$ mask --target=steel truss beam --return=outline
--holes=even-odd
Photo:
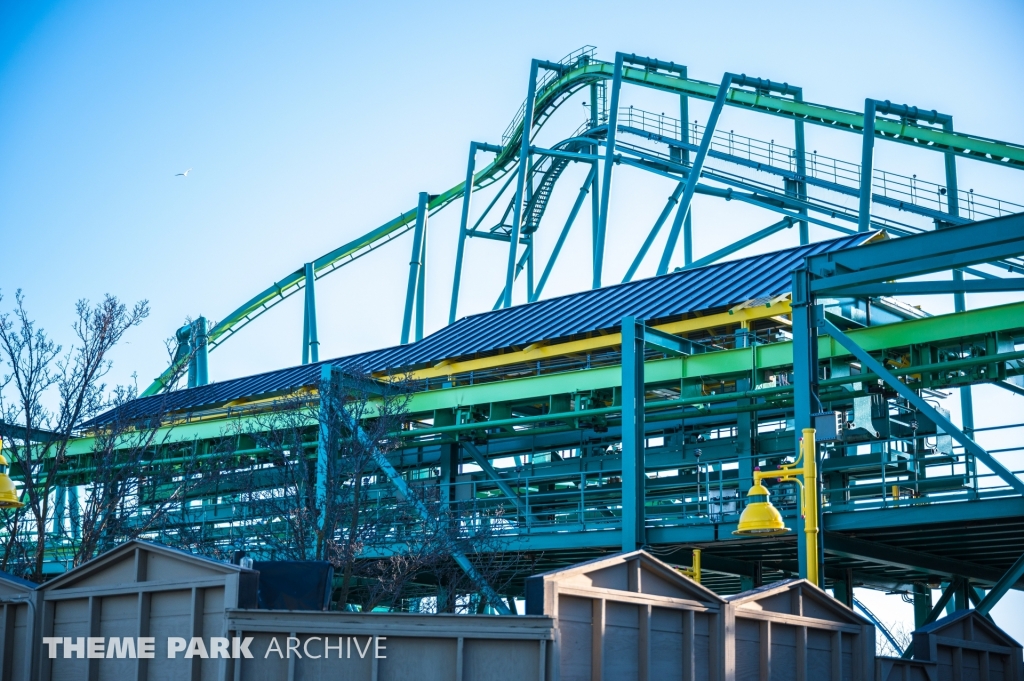
[[[808,273],[814,278],[810,286],[810,293],[833,296],[844,293],[848,287],[866,285],[989,263],[1024,254],[1024,212],[975,223],[971,223],[906,237],[914,241],[908,242],[903,239],[876,242],[854,249],[809,257],[807,261]]]
[[[996,584],[1004,575],[999,570],[977,564],[920,552],[895,546],[858,539],[834,532],[826,532],[824,539],[825,551],[830,554],[885,565],[946,577],[964,576],[976,581]],[[1014,586],[1024,590],[1024,582],[1015,582]]]
[[[863,366],[878,376],[893,388],[905,399],[912,404],[927,418],[940,427],[976,458],[985,464],[993,473],[999,477],[1018,493],[1024,495],[1024,482],[1016,476],[973,440],[966,435],[947,418],[891,373],[879,362],[867,352],[862,349],[853,341],[824,317],[823,313],[819,312],[818,327],[839,343],[862,362]]]

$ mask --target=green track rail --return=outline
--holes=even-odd
[[[1024,146],[890,119],[878,118],[875,127],[876,136],[887,140],[1024,170]],[[725,101],[728,105],[859,134],[863,131],[864,117],[862,113],[733,88]],[[300,267],[255,296],[231,313],[210,330],[207,339],[209,349],[213,350],[258,316],[304,287],[304,269]],[[534,120],[537,122],[531,134],[535,135],[554,111],[570,96],[587,85],[612,79],[614,65],[608,62],[587,61],[578,63],[563,75],[548,82],[537,95]],[[384,245],[411,228],[418,216],[415,208],[318,258],[313,263],[314,275],[319,278]],[[720,85],[641,68],[624,67],[623,82],[710,101],[715,99]],[[497,181],[517,165],[522,131],[521,117],[504,149],[490,164],[474,175],[474,188],[481,189]],[[463,195],[465,182],[460,183],[431,198],[427,207],[433,214]],[[145,390],[143,396],[155,394],[166,388],[181,367],[173,364]]]

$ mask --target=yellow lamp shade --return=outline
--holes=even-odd
[[[16,508],[21,507],[25,504],[19,501],[17,491],[13,482],[7,474],[9,465],[5,457],[0,454],[0,508]]]
[[[748,492],[748,502],[740,517],[739,523],[733,534],[751,536],[769,536],[783,534],[790,531],[785,525],[780,513],[768,500],[769,491],[758,482]]]

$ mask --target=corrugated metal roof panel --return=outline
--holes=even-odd
[[[697,311],[733,306],[754,299],[782,295],[790,290],[791,274],[807,256],[857,246],[875,234],[865,233],[693,269],[466,317],[413,344],[382,349],[308,365],[298,366],[135,400],[122,411],[122,417],[137,418],[159,413],[196,411],[222,405],[232,401],[291,391],[318,383],[322,364],[366,371],[409,368],[455,358],[617,328],[626,315],[653,322]],[[88,422],[85,427],[109,420],[110,412]]]

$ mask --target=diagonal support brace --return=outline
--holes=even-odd
[[[978,612],[984,615],[989,613],[992,608],[1000,599],[1024,574],[1024,554],[1011,567],[996,584],[990,592],[978,604],[976,608]]]
[[[370,439],[360,425],[346,409],[340,409],[340,415],[348,429],[356,433],[361,442],[369,449],[376,465],[383,471],[400,495],[410,502],[423,520],[428,522],[434,520],[434,516],[429,510],[415,495],[406,481],[385,456]],[[452,557],[474,584],[501,615],[512,615],[506,603],[475,568],[463,552],[453,548]]]
[[[821,306],[817,306],[816,311],[818,326],[847,350],[861,361],[868,370],[878,376],[893,388],[904,398],[963,446],[969,452],[984,464],[1019,494],[1024,495],[1024,482],[1007,469],[989,453],[966,435],[947,418],[941,414],[875,359],[835,326],[824,318]]]
[[[497,485],[502,492],[510,499],[515,506],[519,514],[526,518],[528,522],[532,522],[533,519],[519,496],[497,472],[479,449],[472,442],[463,442],[462,445],[472,458]]]

